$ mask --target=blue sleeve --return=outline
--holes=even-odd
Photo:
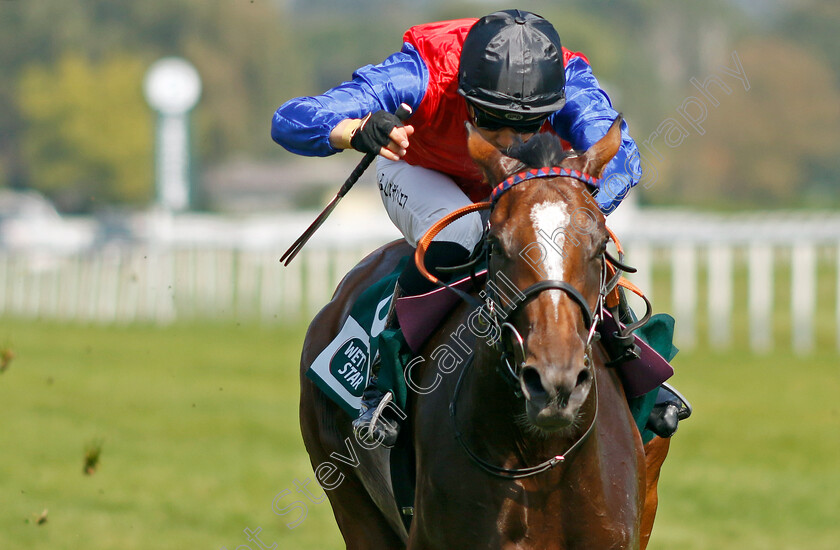
[[[309,156],[328,156],[339,151],[330,145],[329,134],[338,123],[346,118],[361,118],[370,112],[382,109],[394,113],[401,102],[407,103],[413,110],[418,107],[426,91],[429,79],[428,70],[425,63],[412,45],[406,43],[400,52],[394,53],[379,65],[368,65],[355,71],[352,79],[318,96],[292,99],[276,110],[272,121],[271,134],[274,141],[293,153]]]
[[[570,142],[574,149],[582,151],[590,147],[604,136],[618,113],[614,110],[608,97],[592,74],[589,64],[582,57],[573,57],[566,65],[566,105],[551,117],[551,124],[560,137]],[[601,180],[600,188],[595,198],[604,214],[608,214],[616,208],[632,187],[637,184],[642,174],[639,153],[636,144],[629,134],[627,123],[623,121],[621,126],[622,142],[620,149],[604,170]]]

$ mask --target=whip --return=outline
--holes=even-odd
[[[333,198],[313,222],[306,230],[286,251],[280,259],[284,266],[288,266],[289,264],[315,232],[320,227],[335,208],[340,201],[353,186],[373,161],[377,155],[376,153],[367,153],[355,168],[339,190]],[[401,121],[405,121],[412,113],[412,110],[407,104],[401,103],[395,114]]]

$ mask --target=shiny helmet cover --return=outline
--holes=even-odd
[[[491,112],[497,113],[514,122],[537,115],[545,116],[562,108],[565,103],[565,71],[562,48],[558,33],[550,23],[540,16],[526,11],[510,9],[493,13],[478,20],[470,30],[465,40],[460,59],[458,92],[474,105]]]

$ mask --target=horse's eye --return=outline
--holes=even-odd
[[[596,259],[600,260],[604,255],[607,251],[608,241],[610,240],[606,239],[602,243],[598,248],[596,254],[594,255],[594,259]]]
[[[497,238],[493,236],[489,236],[487,240],[487,244],[491,255],[505,256],[505,252],[501,244]]]

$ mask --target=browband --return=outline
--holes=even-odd
[[[512,187],[527,180],[537,178],[562,176],[563,177],[571,177],[589,185],[597,187],[600,179],[577,170],[572,170],[567,168],[555,167],[544,167],[542,168],[530,169],[513,175],[507,178],[494,188],[491,194],[491,201],[494,205],[501,196],[501,195]]]

